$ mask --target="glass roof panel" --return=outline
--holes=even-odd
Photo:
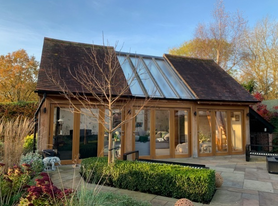
[[[174,72],[171,67],[167,65],[167,63],[163,60],[156,59],[156,61],[159,66],[162,70],[166,76],[172,84],[177,92],[180,96],[182,98],[190,98],[191,96],[183,82],[181,82],[180,78]]]
[[[174,93],[166,81],[163,76],[160,72],[156,65],[154,63],[152,59],[144,58],[145,63],[149,69],[154,78],[159,86],[163,92],[166,98],[178,98]]]
[[[143,92],[137,79],[134,75],[133,69],[131,67],[126,57],[127,56],[121,56],[117,55],[119,61],[123,71],[126,79],[127,79],[128,84],[130,87],[130,88],[132,95],[136,96],[140,96],[145,97],[144,92]]]
[[[134,57],[130,57],[130,59],[132,62],[144,86],[147,91],[148,95],[152,97],[162,97],[159,92],[151,78],[145,68],[142,62],[139,58]]]

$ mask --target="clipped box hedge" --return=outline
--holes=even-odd
[[[177,198],[187,198],[196,202],[209,203],[213,196],[215,191],[215,171],[208,169],[196,169],[177,165],[157,164],[133,161],[124,161],[118,160],[109,167],[107,163],[107,158],[103,157],[92,157],[94,158],[83,159],[81,165],[81,174],[87,182],[98,184],[102,184],[119,188],[148,193]]]

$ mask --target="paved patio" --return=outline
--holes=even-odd
[[[183,158],[167,159],[167,161],[193,163],[200,164],[204,164],[217,172],[221,173],[224,180],[222,187],[218,188],[210,204],[208,205],[223,206],[271,206],[278,205],[278,175],[268,173],[266,169],[266,164],[265,157],[257,157],[251,156],[251,161],[246,163],[244,155],[239,155],[237,156],[224,156],[210,157],[188,158]],[[173,206],[177,200],[177,199],[160,196],[115,188],[103,186],[97,186],[92,184],[88,184],[83,181],[79,174],[79,167],[75,168],[72,166],[60,166],[58,170],[50,173],[52,180],[56,186],[68,188],[85,187],[89,189],[94,189],[97,191],[110,191],[121,194],[125,194],[129,196],[151,202],[155,206]],[[194,203],[195,206],[205,205],[207,204]]]

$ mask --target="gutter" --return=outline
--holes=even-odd
[[[46,97],[46,93],[44,93],[43,98],[41,101],[39,106],[35,113],[34,117],[35,125],[34,132],[33,147],[33,153],[35,153],[36,149],[36,135],[38,127],[38,114],[42,106],[45,101]]]

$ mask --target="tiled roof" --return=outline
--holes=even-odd
[[[80,68],[88,68],[86,78],[90,78],[93,72],[99,79],[104,76],[98,72],[96,65],[92,63],[90,52],[96,52],[96,60],[100,65],[106,75],[107,67],[104,62],[106,56],[104,52],[109,51],[113,53],[113,66],[119,68],[112,80],[113,94],[117,96],[124,86],[130,83],[127,77],[130,72],[136,71],[135,82],[130,85],[130,88],[122,95],[139,97],[150,96],[149,92],[155,89],[156,95],[153,95],[154,98],[168,98],[192,100],[205,101],[221,101],[244,102],[258,102],[250,94],[227,73],[212,60],[207,60],[177,56],[166,54],[162,57],[154,57],[145,55],[116,53],[112,47],[108,47],[85,44],[45,38],[43,48],[36,92],[62,92],[61,88],[53,83],[49,77],[59,81],[62,86],[64,82],[70,91],[75,92],[92,94],[85,86],[77,82],[70,73],[76,72],[76,76],[79,76]],[[142,66],[141,73],[135,70],[134,62],[137,59]],[[93,90],[97,93],[102,94],[99,90]],[[121,61],[124,57],[127,61]],[[154,88],[149,88],[151,84]],[[159,82],[163,80],[163,84]]]
[[[201,59],[184,57],[180,56],[165,54],[164,56],[175,69],[186,83],[188,86],[195,94],[197,99],[202,100],[230,101],[249,102],[257,102],[257,100],[226,72],[217,64],[212,60]]]
[[[88,73],[93,73],[98,78],[104,77],[100,73],[95,64],[96,61],[92,61],[90,53],[96,52],[96,57],[98,64],[100,64],[103,70],[106,75],[108,69],[106,64],[104,62],[105,57],[107,57],[106,52],[108,50],[113,53],[113,67],[117,67],[116,73],[112,79],[112,92],[115,96],[127,83],[125,77],[119,63],[117,59],[116,53],[112,47],[107,47],[64,41],[47,38],[45,38],[43,48],[38,78],[37,86],[36,90],[39,91],[57,92],[61,92],[63,90],[58,85],[53,83],[51,79],[55,79],[55,81],[60,82],[61,87],[65,84],[70,91],[75,92],[88,93],[92,93],[72,77],[75,76],[81,76],[86,78],[90,78],[90,75],[85,75],[85,76],[80,73],[82,67],[87,69],[84,70]],[[123,95],[131,96],[129,88]],[[101,92],[94,89],[94,92],[101,94]],[[74,75],[69,74],[71,70]]]

